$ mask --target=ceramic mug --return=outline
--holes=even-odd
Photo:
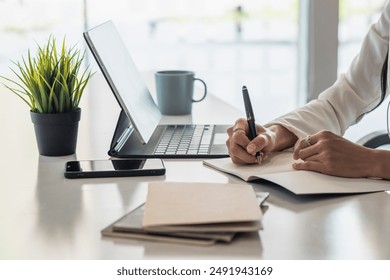
[[[195,78],[194,72],[182,70],[169,70],[167,71],[159,71],[155,73],[157,100],[158,106],[162,114],[169,115],[178,115],[191,114],[192,108],[192,103],[201,101],[207,96],[207,87],[205,82],[199,78]],[[204,92],[202,97],[196,100],[193,98],[194,88],[194,81],[200,81],[204,87]]]

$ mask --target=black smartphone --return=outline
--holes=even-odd
[[[80,178],[89,178],[112,177],[141,176],[150,176],[165,175],[165,167],[162,160],[153,158],[147,159],[141,159],[137,158],[137,159],[104,160],[92,160],[70,161],[66,163],[65,168],[64,176],[69,179]]]

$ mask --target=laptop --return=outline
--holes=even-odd
[[[110,156],[122,158],[131,157],[186,158],[213,158],[228,157],[228,152],[225,143],[228,125],[159,125],[162,116],[149,91],[146,84],[134,63],[120,35],[112,21],[108,21],[83,33],[86,42],[122,110],[120,114],[108,153]]]

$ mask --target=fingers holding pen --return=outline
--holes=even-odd
[[[239,118],[235,123],[234,125],[228,128],[227,132],[230,138],[232,136],[234,132],[236,132],[240,130],[247,134],[249,131],[248,125],[246,119],[242,118]]]
[[[245,120],[244,119],[240,119],[236,121],[235,125],[228,128],[227,132],[229,137],[228,140],[230,140],[229,143],[234,144],[236,144],[244,148],[247,146],[250,141],[247,136],[248,132],[248,126]]]
[[[247,123],[245,119],[240,119],[236,121],[234,126],[228,128],[227,132],[229,137],[226,142],[226,145],[229,151],[230,156],[233,162],[237,164],[241,164],[256,163],[257,159],[246,151],[246,148],[250,142],[250,141],[247,135],[248,133],[248,127]]]
[[[260,131],[258,135],[247,145],[246,150],[248,153],[254,156],[258,153],[261,155],[258,159],[258,163],[260,163],[268,158],[269,153],[273,150],[275,143],[275,139],[276,137],[274,133],[268,129],[261,126],[258,126],[258,131]]]
[[[246,150],[249,154],[254,155],[258,152],[260,153],[263,159],[266,155],[267,148],[269,145],[270,141],[270,137],[265,133],[260,133],[262,134],[259,134],[247,145]]]
[[[257,136],[253,140],[249,140],[249,128],[247,120],[243,118],[237,120],[234,125],[228,128],[227,132],[229,137],[226,142],[229,152],[231,158],[233,162],[238,164],[259,163],[268,157],[268,153],[272,150],[275,140],[275,133],[268,129],[260,125],[256,125]],[[256,152],[260,152],[260,157],[256,157]]]

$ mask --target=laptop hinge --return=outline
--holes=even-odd
[[[134,130],[134,128],[132,124],[129,124],[125,130],[122,133],[114,145],[111,149],[111,153],[115,154],[119,153],[119,152],[127,141]]]

